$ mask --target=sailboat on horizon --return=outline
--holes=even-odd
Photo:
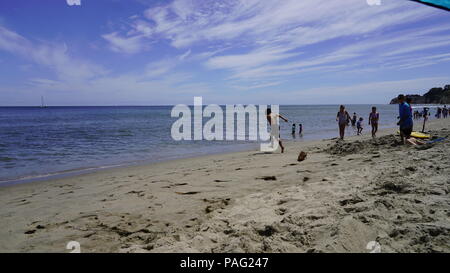
[[[41,95],[41,108],[47,108],[47,106],[45,106],[44,99],[43,95],[42,97]]]

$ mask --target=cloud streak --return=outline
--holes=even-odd
[[[15,32],[12,31],[4,27],[0,26],[0,50],[2,50],[18,55],[23,58],[52,69],[56,74],[59,79],[69,81],[82,81],[97,77],[106,74],[107,70],[101,66],[88,61],[75,58],[72,58],[67,52],[67,47],[65,43],[59,44],[41,42],[36,44]]]
[[[405,1],[384,0],[381,6],[368,6],[366,2],[361,0],[332,1],[298,0],[275,1],[237,0],[227,1],[201,2],[186,0],[175,0],[168,4],[147,9],[139,20],[140,24],[130,24],[134,27],[127,32],[135,34],[128,38],[130,50],[124,48],[123,52],[136,53],[144,48],[146,44],[157,41],[166,40],[173,48],[182,49],[198,45],[229,46],[228,50],[205,60],[204,65],[207,69],[224,70],[231,73],[229,78],[238,80],[259,79],[266,77],[282,77],[314,71],[327,73],[331,67],[345,69],[355,67],[348,64],[357,58],[363,58],[367,61],[364,66],[389,60],[389,57],[447,46],[450,38],[448,25],[440,29],[446,33],[432,34],[429,30],[407,29],[407,24],[429,19],[443,12]],[[398,27],[406,28],[400,36],[391,37]],[[413,55],[406,55],[403,59],[406,65]],[[146,24],[145,31],[136,26]],[[416,43],[420,38],[421,44]]]

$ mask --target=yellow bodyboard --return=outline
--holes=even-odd
[[[420,132],[413,132],[412,131],[411,136],[415,138],[426,139],[431,137],[431,135],[422,133]],[[397,131],[397,134],[400,134],[400,131]]]

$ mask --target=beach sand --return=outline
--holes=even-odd
[[[450,143],[448,139],[420,149],[396,144],[399,138],[393,135],[398,129],[381,131],[375,142],[369,135],[350,137],[342,143],[335,140],[325,140],[306,142],[286,142],[287,152],[270,154],[253,151],[197,157],[148,165],[112,169],[60,179],[0,187],[0,252],[69,252],[65,245],[70,241],[79,241],[82,252],[371,252],[366,247],[371,240],[379,243],[381,252],[450,252],[450,180],[449,161]],[[450,136],[450,119],[431,122],[428,127],[433,136]],[[297,163],[297,157],[300,151],[308,152],[306,160]]]

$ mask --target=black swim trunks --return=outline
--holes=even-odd
[[[408,139],[408,137],[409,139],[412,132],[413,128],[411,127],[405,127],[407,128],[402,128],[400,129],[404,137]]]

